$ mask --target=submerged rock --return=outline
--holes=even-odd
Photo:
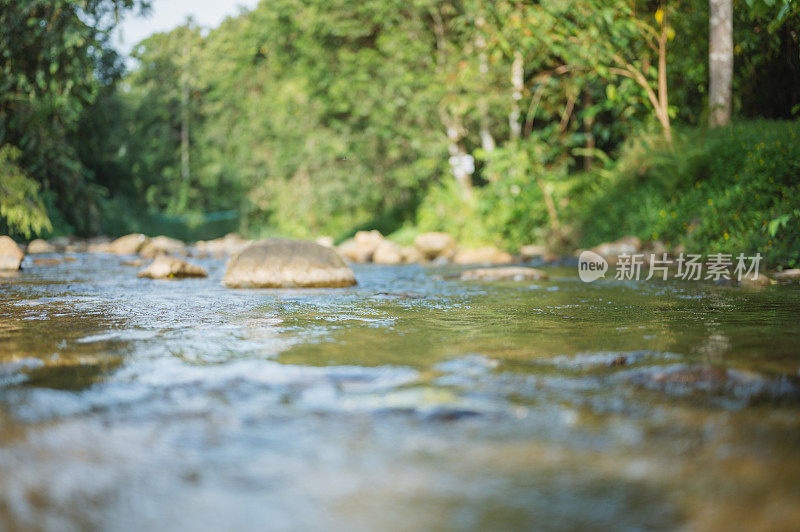
[[[46,241],[42,239],[35,239],[29,243],[26,250],[28,254],[32,254],[53,253],[57,251],[56,247]]]
[[[136,254],[150,239],[144,234],[135,233],[121,237],[111,242],[108,249],[112,253],[120,255]]]
[[[670,366],[645,368],[627,371],[620,374],[619,378],[632,384],[676,395],[686,395],[696,393],[702,393],[746,400],[748,401],[759,398],[772,399],[788,399],[797,400],[800,392],[797,385],[785,377],[773,379],[754,372],[709,365],[695,365],[675,364]]]
[[[9,270],[14,271],[20,269],[20,265],[24,257],[24,254],[14,240],[7,236],[0,236],[0,270]]]
[[[453,258],[453,262],[457,264],[509,264],[514,262],[513,256],[505,251],[490,246],[474,249],[463,249],[458,251]]]
[[[475,280],[482,281],[526,281],[545,280],[549,277],[546,272],[534,268],[526,267],[503,267],[501,268],[483,268],[468,270],[462,273],[460,277],[462,281],[471,281]]]
[[[421,255],[427,260],[434,260],[438,258],[451,259],[457,250],[457,244],[454,238],[449,234],[442,232],[430,232],[418,235],[415,240],[414,243]]]
[[[352,271],[335,251],[312,242],[286,239],[264,239],[252,243],[232,258],[229,263],[223,281],[226,286],[237,288],[283,288],[306,287],[345,287],[355,285],[356,281]]]
[[[161,255],[156,258],[147,268],[139,273],[138,276],[143,278],[160,279],[171,279],[195,277],[207,277],[207,273],[204,268],[189,263],[183,260],[172,257]]]

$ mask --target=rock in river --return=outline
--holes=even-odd
[[[42,239],[35,239],[28,244],[27,249],[27,254],[53,253],[57,251],[55,246],[46,241]]]
[[[490,246],[474,249],[462,249],[457,252],[453,258],[453,262],[457,264],[509,264],[514,262],[513,256],[506,252]]]
[[[225,285],[235,288],[284,288],[307,287],[345,287],[355,285],[356,281],[352,271],[335,251],[312,242],[286,239],[265,239],[254,242],[241,251],[230,260],[223,281]]]
[[[466,281],[478,280],[481,281],[525,281],[546,280],[548,277],[544,271],[528,267],[502,267],[500,268],[483,268],[468,270],[461,274],[461,280]]]
[[[160,255],[173,255],[184,254],[186,250],[186,246],[182,241],[172,238],[164,236],[156,236],[142,246],[138,252],[142,257],[149,258],[154,258]]]
[[[150,240],[145,234],[138,234],[134,233],[118,238],[111,243],[108,250],[115,254],[122,255],[135,254]]]
[[[376,248],[372,259],[375,264],[399,264],[403,262],[403,249],[397,244],[388,240],[384,240],[380,242]]]
[[[428,260],[433,260],[440,258],[450,259],[457,252],[457,244],[455,240],[451,235],[441,232],[430,232],[418,235],[414,242],[415,245],[424,258]]]
[[[784,270],[775,274],[775,278],[778,282],[785,283],[790,283],[800,281],[800,269],[787,269],[789,270]]]
[[[19,270],[21,262],[24,257],[24,254],[14,240],[7,236],[0,236],[0,270]]]
[[[141,277],[155,279],[172,279],[194,277],[207,277],[207,273],[204,268],[194,265],[182,260],[164,255],[160,255],[144,270],[137,275]]]

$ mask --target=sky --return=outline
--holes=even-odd
[[[170,30],[184,23],[188,16],[192,16],[201,27],[215,27],[230,15],[237,15],[241,6],[250,9],[256,6],[259,0],[151,0],[152,7],[147,16],[139,16],[135,14],[129,13],[119,26],[114,37],[115,45],[120,52],[128,54],[134,45],[151,34]]]

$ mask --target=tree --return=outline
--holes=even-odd
[[[709,24],[710,28],[709,39],[709,126],[714,127],[726,126],[729,122],[731,113],[731,101],[733,74],[733,0],[709,0]]]
[[[76,231],[86,233],[98,230],[98,202],[104,191],[94,183],[94,177],[81,160],[76,147],[80,118],[102,89],[114,83],[122,71],[122,63],[108,44],[109,35],[122,12],[144,4],[137,0],[0,0],[0,147],[10,164],[3,177],[4,195],[11,185],[26,198],[13,209],[0,209],[0,219],[9,229],[28,233],[49,229],[51,216],[57,216]],[[49,213],[45,213],[42,201],[50,206]]]

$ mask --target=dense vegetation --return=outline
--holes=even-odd
[[[136,66],[127,75],[105,39],[119,12],[135,8],[133,0],[1,0],[3,90],[0,94],[0,223],[16,234],[158,232],[171,220],[198,225],[211,220],[231,220],[249,235],[279,234],[307,237],[328,233],[342,239],[359,228],[377,228],[404,241],[420,230],[446,229],[467,244],[493,243],[511,249],[534,241],[565,249],[631,233],[702,251],[764,252],[774,266],[799,265],[800,213],[800,122],[800,7],[791,0],[736,0],[734,38],[733,126],[708,131],[708,1],[678,0],[667,3],[639,0],[494,0],[269,0],[207,32],[190,21],[170,33],[153,35],[134,48]]]

